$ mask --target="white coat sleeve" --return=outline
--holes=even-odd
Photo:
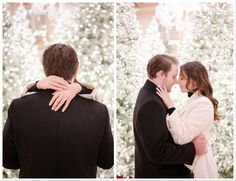
[[[196,103],[187,109],[188,113],[186,117],[182,118],[178,115],[177,111],[175,111],[169,116],[167,116],[167,124],[170,132],[173,138],[175,143],[181,145],[190,142],[198,135],[207,127],[207,125],[211,124],[214,118],[214,112],[213,105],[210,100],[203,98],[204,99],[199,99]]]

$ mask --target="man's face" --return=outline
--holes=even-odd
[[[172,64],[171,67],[171,69],[167,74],[165,78],[165,79],[164,83],[166,87],[168,92],[171,92],[171,89],[173,85],[177,83],[178,66],[179,65],[173,64]]]

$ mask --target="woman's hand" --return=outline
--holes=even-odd
[[[43,79],[38,81],[36,85],[37,88],[40,89],[51,89],[56,90],[58,91],[67,89],[69,85],[69,83],[62,78],[54,75],[51,75]]]
[[[56,91],[53,93],[53,96],[49,103],[49,106],[52,106],[52,110],[56,111],[60,109],[60,108],[65,102],[64,108],[63,106],[62,112],[64,112],[67,108],[69,105],[71,101],[82,89],[81,85],[77,83],[73,83],[71,84],[70,84],[68,89],[64,90]]]
[[[157,91],[156,92],[162,99],[165,104],[168,108],[168,109],[174,107],[174,106],[167,90],[164,84],[164,91],[162,88],[158,87],[156,89]]]

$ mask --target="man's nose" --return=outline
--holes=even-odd
[[[180,84],[180,80],[178,80],[180,79],[176,80],[176,84]]]
[[[176,78],[174,81],[174,84],[178,84],[178,80]]]

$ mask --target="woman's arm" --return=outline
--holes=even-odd
[[[186,118],[182,118],[178,115],[177,111],[175,111],[170,115],[167,116],[167,122],[168,128],[176,144],[185,144],[192,141],[195,137],[202,133],[207,126],[207,125],[211,124],[214,118],[213,115],[214,111],[213,110],[213,106],[211,102],[203,97],[204,98],[201,98],[191,105],[191,107],[185,109],[188,111]]]
[[[81,85],[77,83],[73,83],[71,84],[70,84],[68,89],[66,90],[57,91],[53,93],[53,96],[49,103],[49,106],[52,106],[52,110],[56,111],[59,110],[62,105],[64,105],[62,112],[64,112],[67,108],[69,105],[71,101],[81,90]],[[94,89],[90,94],[79,94],[79,95],[88,99],[97,100],[97,96]],[[87,86],[86,89],[88,89]],[[84,87],[84,84],[83,85]]]
[[[36,82],[37,83],[33,83],[26,85],[25,89],[22,95],[23,96],[30,92],[41,91],[39,90],[48,89],[52,89],[57,91],[69,89],[69,83],[62,78],[57,76],[49,76],[45,78]],[[83,83],[79,83],[76,79],[74,83],[79,84],[76,90],[77,90],[79,94],[92,94],[95,89],[95,87],[91,84]],[[91,99],[93,99],[92,97],[91,95]],[[89,98],[88,95],[87,97]]]
[[[99,98],[97,93],[96,92],[95,86],[91,85],[93,84],[84,83],[80,83],[80,84],[82,87],[82,89],[80,93],[79,94],[80,96],[85,98],[95,100],[101,102],[101,100]]]
[[[27,93],[32,92],[38,91],[46,89],[52,89],[58,91],[63,90],[68,88],[69,84],[69,83],[62,78],[57,76],[52,75],[50,76],[49,76],[40,80],[35,83],[33,83],[26,85],[25,89],[22,94],[22,96],[23,96],[27,95]]]
[[[55,91],[52,98],[49,103],[49,106],[52,106],[52,110],[56,111],[64,104],[65,104],[62,110],[64,112],[67,108],[69,105],[71,100],[78,94],[83,97],[94,100],[98,101],[98,97],[95,91],[95,87],[93,85],[89,84],[82,84],[80,83],[76,80],[74,83],[70,84],[63,79],[59,77],[55,76],[49,76],[45,78],[36,82],[37,83],[27,85],[25,90],[22,96],[27,95],[28,92],[32,92],[39,91],[43,89],[51,89],[55,90]]]
[[[95,88],[92,84],[85,83],[81,83],[77,80],[76,79],[74,83],[78,83],[81,87],[82,88],[80,92],[78,93],[81,94],[91,94],[92,92]]]
[[[168,108],[169,113],[167,117],[167,125],[170,132],[176,144],[180,144],[182,145],[190,142],[203,131],[205,127],[213,121],[213,112],[214,114],[213,106],[210,100],[209,100],[205,97],[201,97],[194,101],[197,101],[191,105],[191,109],[190,107],[186,108],[186,111],[188,111],[188,117],[184,118],[179,116],[177,112],[174,107],[173,103],[167,91],[165,85],[163,89],[157,87],[157,92],[156,92],[162,99],[165,104]]]

